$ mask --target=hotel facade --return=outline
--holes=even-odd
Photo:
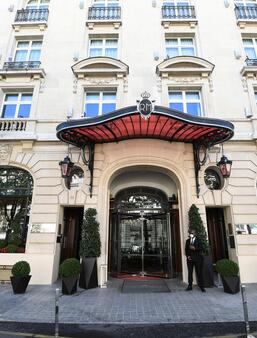
[[[1,0],[0,6],[0,236],[2,243],[0,258],[0,270],[6,270],[19,260],[26,260],[31,264],[32,284],[50,284],[56,281],[60,262],[69,257],[78,257],[80,232],[84,209],[95,208],[100,226],[102,253],[98,260],[99,285],[104,285],[110,276],[122,278],[127,275],[146,275],[187,280],[187,272],[184,245],[188,235],[188,210],[193,203],[198,207],[208,234],[213,263],[222,258],[229,258],[239,263],[242,282],[257,282],[257,29],[257,3],[253,0],[197,0],[91,0]],[[230,177],[225,179],[217,165],[223,155],[233,162]],[[73,164],[69,177],[62,178],[59,162],[68,157]],[[4,247],[3,243],[6,237],[18,247],[14,254]]]

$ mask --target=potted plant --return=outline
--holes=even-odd
[[[59,268],[59,272],[60,276],[62,279],[62,293],[66,295],[70,295],[76,293],[77,291],[77,283],[80,271],[80,263],[78,259],[74,258],[70,258],[63,261]]]
[[[240,289],[240,285],[239,270],[238,264],[231,260],[227,259],[223,259],[216,262],[216,269],[219,274],[220,274],[223,284],[223,288],[226,293],[234,294],[238,293]]]
[[[12,272],[11,281],[12,287],[15,294],[25,293],[27,287],[31,278],[30,271],[30,266],[28,262],[24,261],[19,261],[13,265],[11,272]]]
[[[82,263],[79,284],[80,287],[86,289],[93,288],[98,286],[97,269],[97,257],[99,257],[101,253],[101,245],[99,229],[99,224],[96,219],[97,211],[93,208],[88,208],[85,212],[82,226],[80,248],[80,255],[82,258]]]
[[[207,234],[204,226],[199,212],[199,208],[197,208],[195,204],[192,204],[192,205],[189,210],[188,214],[189,218],[189,229],[195,229],[197,234],[197,237],[201,240],[203,247],[203,261],[202,270],[203,286],[206,287],[212,287],[214,284],[213,265],[212,258],[210,254],[209,245],[207,238]]]

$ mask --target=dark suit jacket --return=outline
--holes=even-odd
[[[193,261],[197,261],[201,259],[202,259],[202,255],[203,247],[201,240],[196,237],[194,241],[193,247],[194,245],[195,249],[195,250],[190,249],[190,244],[191,238],[190,238],[186,240],[185,251],[187,257],[190,256],[192,260]]]

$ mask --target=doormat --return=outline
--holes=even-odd
[[[164,280],[152,280],[142,281],[128,280],[124,280],[124,282],[122,288],[122,293],[159,293],[170,292],[170,290]]]

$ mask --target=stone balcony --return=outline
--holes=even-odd
[[[22,140],[20,139],[27,140],[36,140],[36,120],[26,119],[10,119],[0,118],[0,139],[3,140]]]

